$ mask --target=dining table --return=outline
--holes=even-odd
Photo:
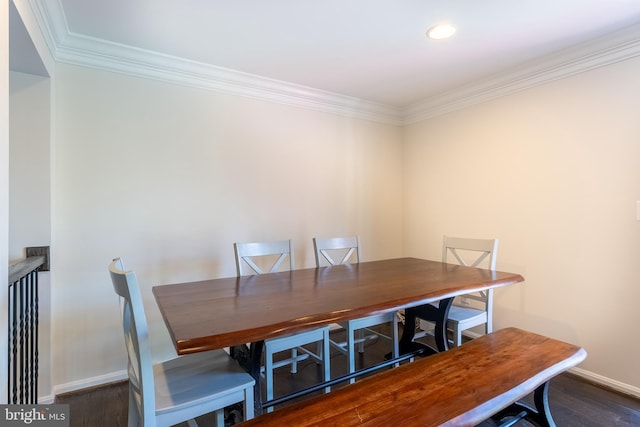
[[[515,284],[524,280],[520,274],[475,268],[416,258],[399,258],[301,269],[257,275],[242,276],[154,286],[152,291],[176,351],[180,355],[229,347],[231,353],[256,380],[254,396],[256,414],[261,414],[263,406],[260,390],[260,366],[264,340],[286,334],[376,314],[405,310],[405,323],[399,345],[401,354],[442,351],[448,348],[446,321],[448,312],[454,298],[468,293]],[[414,341],[416,317],[435,322],[436,350]]]

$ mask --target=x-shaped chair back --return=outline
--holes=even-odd
[[[351,263],[360,263],[360,248],[358,235],[351,237],[319,238],[313,238],[316,263],[317,267],[326,264],[333,265]]]
[[[486,260],[485,267],[491,270],[495,270],[496,266],[498,243],[498,239],[478,239],[460,238],[444,236],[443,243],[442,258],[443,262],[447,262],[449,253],[453,256],[460,265],[481,268],[481,264]],[[488,296],[488,291],[481,291],[478,295],[470,294],[465,296],[485,303]]]
[[[293,270],[295,266],[293,244],[292,240],[280,240],[282,241],[264,242],[238,243],[234,243],[234,249],[236,256],[236,266],[238,276],[250,274],[261,274],[275,272],[278,270],[285,259],[289,258],[288,270]]]

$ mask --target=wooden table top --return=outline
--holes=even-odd
[[[394,259],[298,270],[258,275],[208,280],[188,283],[157,286],[153,288],[153,293],[178,354],[186,354],[258,341],[309,328],[401,309],[479,290],[513,284],[525,280],[518,274],[493,271],[413,258]]]

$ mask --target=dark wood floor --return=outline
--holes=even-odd
[[[596,386],[570,374],[564,374],[555,378],[551,383],[549,394],[551,410],[557,425],[561,427],[635,427],[640,426],[640,401]],[[121,382],[61,396],[56,399],[56,403],[66,403],[70,405],[71,427],[118,427],[127,425],[127,417],[128,387],[126,382]],[[276,396],[307,387],[321,378],[320,368],[313,361],[302,361],[297,374],[291,374],[286,367],[278,369],[274,379]],[[389,351],[389,345],[386,340],[379,339],[368,342],[363,356],[357,362],[359,367],[373,365],[381,361],[385,353]],[[332,376],[337,377],[346,373],[345,357],[333,349],[331,355]],[[227,425],[233,425],[239,412],[237,408],[230,408],[227,412]],[[212,416],[204,416],[197,419],[200,426],[214,426]],[[495,425],[490,421],[481,424],[482,427],[489,427]],[[528,422],[520,422],[519,426],[528,427]],[[184,422],[180,427],[187,426]]]

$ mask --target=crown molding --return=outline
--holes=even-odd
[[[64,42],[56,49],[56,59],[60,62],[127,74],[133,76],[161,81],[278,103],[385,123],[401,124],[400,109],[359,99],[295,84],[201,63],[120,44],[68,32]]]
[[[289,105],[373,121],[398,125],[402,122],[401,109],[365,100],[229,69],[201,63],[74,33],[69,30],[60,0],[31,0],[39,11],[41,28],[53,47],[56,61],[171,83]]]
[[[43,76],[52,76],[55,66],[55,46],[53,37],[47,33],[48,28],[45,23],[39,3],[34,0],[12,0],[13,6],[18,13],[19,17],[27,31],[28,35],[27,37],[33,46],[42,65],[43,69],[35,71],[30,69],[29,72]]]
[[[134,76],[246,97],[384,123],[399,125],[408,125],[490,100],[593,69],[635,57],[640,55],[640,24],[635,25],[526,63],[502,73],[444,92],[402,109],[357,98],[188,60],[82,35],[69,31],[60,0],[28,0],[36,12],[36,17],[56,61],[126,74]]]
[[[61,4],[59,0],[53,0],[49,1],[43,0],[22,0],[22,2],[29,4],[32,17],[37,23],[41,34],[44,39],[52,57],[57,61],[56,54],[57,48],[63,42],[64,38],[68,32],[68,28]],[[21,0],[13,0],[15,2]]]
[[[403,125],[411,124],[500,97],[521,91],[590,70],[640,56],[640,23],[599,38],[588,41],[520,65],[507,71],[437,95],[432,98],[407,107],[403,112]]]

